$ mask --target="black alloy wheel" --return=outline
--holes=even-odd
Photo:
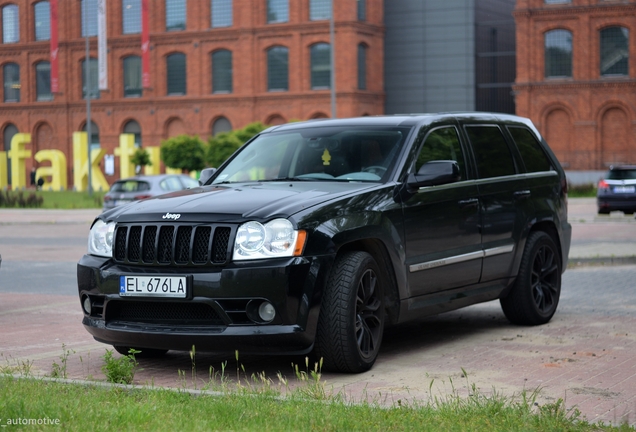
[[[316,360],[323,359],[323,369],[341,372],[357,373],[369,370],[376,360],[382,340],[385,319],[384,298],[384,283],[377,264],[371,255],[365,252],[348,252],[337,258],[328,281],[322,300],[314,353]]]
[[[537,325],[547,323],[555,313],[558,305],[561,288],[561,258],[555,243],[547,233],[538,231],[531,234],[526,242],[517,279],[508,295],[500,300],[501,305],[505,315],[513,324],[528,325]]]

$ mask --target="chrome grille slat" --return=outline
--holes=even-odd
[[[117,225],[114,238],[113,253],[114,260],[121,263],[149,266],[217,266],[225,264],[230,258],[230,242],[232,227],[212,224],[159,224],[123,223]]]

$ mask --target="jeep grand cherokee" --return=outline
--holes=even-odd
[[[83,325],[97,339],[126,354],[133,347],[148,355],[159,355],[170,349],[251,353],[310,353],[324,360],[325,369],[356,373],[372,368],[379,351],[385,326],[499,298],[505,317],[515,324],[536,325],[548,322],[558,307],[562,275],[567,263],[572,228],[567,221],[567,182],[559,163],[530,120],[514,116],[483,113],[448,114],[409,115],[313,121],[270,127],[241,148],[199,187],[137,202],[104,212],[92,223],[87,253],[78,264],[79,299],[84,312]]]

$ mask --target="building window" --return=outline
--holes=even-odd
[[[332,0],[310,0],[310,20],[314,21],[319,20],[327,20],[331,18],[331,4]]]
[[[166,31],[177,31],[186,29],[186,0],[166,0],[165,4],[166,10]]]
[[[91,99],[100,99],[100,92],[98,86],[98,60],[90,57],[89,62],[89,74],[90,95]],[[86,92],[87,86],[86,81],[86,60],[84,60],[81,65],[82,71],[82,98],[86,100]]]
[[[212,53],[212,93],[232,93],[232,52],[227,50],[220,50]]]
[[[358,65],[358,90],[366,90],[367,88],[366,78],[367,46],[363,44],[358,44],[358,57],[357,61]]]
[[[219,117],[214,123],[212,129],[212,133],[214,137],[220,133],[226,132],[230,132],[232,129],[231,123],[230,122],[227,118],[223,117]]]
[[[288,22],[289,18],[289,12],[288,7],[289,5],[288,0],[267,0],[267,23],[283,23]]]
[[[167,69],[167,95],[186,95],[186,58],[185,54],[179,53],[169,55],[166,59]]]
[[[600,31],[600,66],[601,76],[608,76],[617,75],[621,76],[630,74],[628,65],[629,59],[629,43],[628,45],[629,31],[627,28],[619,27],[610,27]]]
[[[36,101],[49,101],[53,99],[51,90],[50,62],[46,61],[42,61],[35,65],[36,81]]]
[[[330,88],[331,73],[330,54],[330,45],[326,43],[320,43],[313,45],[310,49],[311,75],[311,89],[326,89]]]
[[[141,129],[139,123],[133,120],[131,120],[125,124],[123,129],[123,133],[130,134],[134,134],[134,145],[137,147],[141,147]]]
[[[366,0],[357,0],[357,19],[360,21],[365,21],[366,19]]]
[[[572,33],[567,30],[557,29],[545,33],[545,78],[555,78],[572,77]]]
[[[19,65],[14,63],[9,63],[3,66],[4,92],[4,102],[20,102],[20,74]]]
[[[211,28],[225,27],[229,27],[233,25],[233,4],[232,0],[211,0]]]
[[[3,40],[4,44],[19,42],[19,14],[17,5],[10,4],[2,7]]]
[[[268,91],[287,91],[289,86],[288,81],[288,48],[280,46],[270,48],[267,52],[267,61],[268,83]]]
[[[90,146],[91,150],[99,148],[100,146],[99,129],[97,125],[92,120],[91,123],[91,128],[90,135],[91,133]],[[86,125],[85,123],[81,131],[87,131]]]
[[[141,33],[141,0],[122,0],[122,24],[123,28],[122,33],[125,34],[137,34]]]
[[[50,5],[48,1],[42,1],[34,4],[35,32],[35,41],[41,41],[50,40]]]
[[[81,0],[82,26],[82,37],[91,36],[96,36],[98,31],[97,16],[97,0]]]
[[[141,57],[137,56],[130,56],[123,59],[123,69],[124,91],[124,97],[138,97],[142,96],[142,82],[141,61]]]

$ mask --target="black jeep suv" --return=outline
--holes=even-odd
[[[251,353],[313,353],[330,371],[359,372],[370,369],[377,358],[385,326],[498,298],[507,318],[515,324],[536,325],[548,322],[556,311],[571,238],[566,205],[566,177],[558,161],[530,121],[516,116],[481,113],[448,113],[312,121],[271,127],[243,146],[201,186],[107,210],[95,220],[90,231],[88,252],[78,264],[79,297],[84,313],[83,324],[96,340],[113,345],[120,353],[134,347],[147,355],[160,355],[169,349]]]

